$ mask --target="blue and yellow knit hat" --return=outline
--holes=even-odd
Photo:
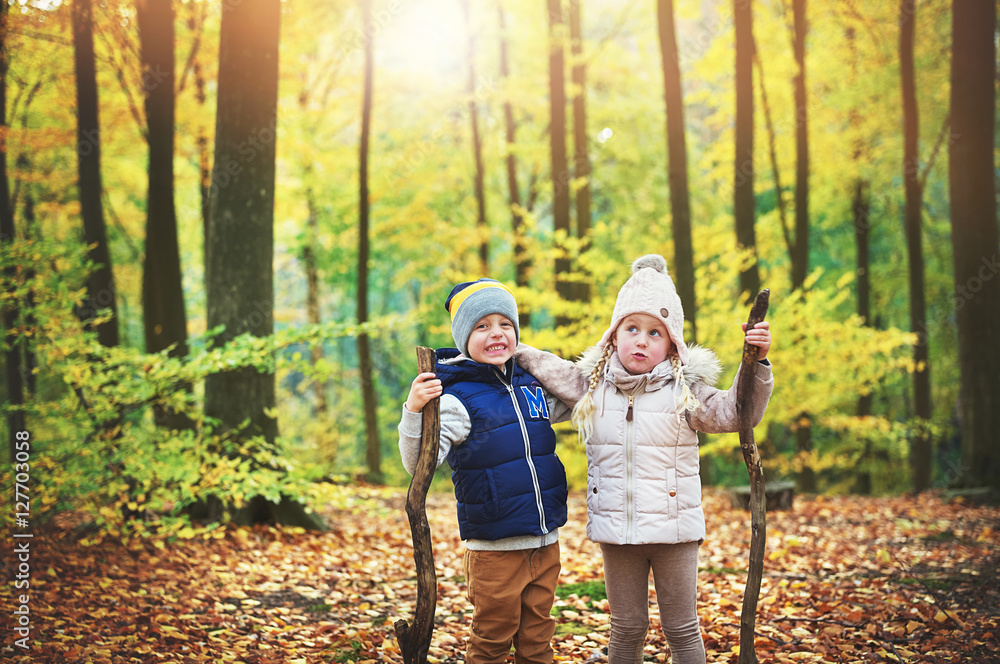
[[[465,356],[469,356],[468,341],[475,326],[483,317],[495,313],[503,315],[513,323],[517,340],[519,340],[519,325],[517,307],[513,292],[503,284],[493,279],[483,278],[474,281],[461,283],[452,288],[444,306],[451,316],[451,329],[456,346]]]

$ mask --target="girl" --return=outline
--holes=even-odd
[[[521,345],[514,359],[556,397],[575,406],[571,419],[586,443],[588,462],[588,537],[601,545],[611,620],[609,659],[610,664],[637,664],[642,661],[644,639],[648,628],[648,577],[652,570],[662,627],[675,664],[704,664],[706,657],[696,612],[698,549],[706,534],[702,509],[697,430],[708,433],[735,432],[738,427],[734,387],[726,392],[713,387],[722,367],[711,351],[697,347],[688,348],[683,341],[683,310],[663,257],[649,254],[633,263],[633,273],[618,294],[610,326],[599,344],[583,355],[572,373],[564,359]],[[760,348],[754,383],[752,419],[755,426],[763,416],[773,385],[770,363],[765,359],[772,340],[767,321],[746,332],[746,341]]]

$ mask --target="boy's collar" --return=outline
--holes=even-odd
[[[488,368],[500,368],[493,365],[479,362],[465,355],[460,353],[447,359],[439,360],[439,363],[448,366],[458,366],[467,363],[473,366]],[[513,372],[513,368],[514,360],[512,356],[504,364],[502,373],[506,379],[511,379]]]

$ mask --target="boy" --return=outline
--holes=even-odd
[[[504,285],[490,278],[455,285],[444,305],[451,315],[451,329],[457,348],[437,350],[437,373],[420,373],[412,383],[399,426],[399,447],[405,469],[413,474],[419,450],[423,405],[441,395],[441,430],[437,463],[447,460],[453,472],[460,535],[466,546],[464,562],[469,598],[474,608],[466,656],[468,664],[504,663],[513,643],[518,664],[550,664],[554,658],[551,643],[555,625],[550,613],[560,569],[558,527],[566,522],[567,485],[564,468],[555,453],[555,435],[549,422],[568,419],[569,408],[557,401],[548,401],[539,383],[511,360],[519,339],[518,315],[514,294]]]

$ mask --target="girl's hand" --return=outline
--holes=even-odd
[[[742,324],[742,328],[745,333],[746,342],[752,345],[758,346],[760,349],[758,357],[758,361],[765,359],[771,344],[771,334],[769,330],[769,322],[763,321],[756,324],[754,328],[748,331],[745,323]]]
[[[419,374],[413,381],[406,401],[404,407],[409,411],[413,413],[417,413],[421,411],[424,405],[434,398],[440,397],[443,392],[443,388],[440,380],[436,378],[436,374],[428,372]]]

